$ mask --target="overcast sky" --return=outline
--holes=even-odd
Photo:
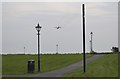
[[[59,52],[63,53],[64,52],[74,52],[79,53],[77,52],[82,52],[82,23],[81,4],[83,3],[77,2],[66,3],[64,2],[59,3],[52,2],[48,2],[44,3],[40,2],[23,2],[19,3],[15,2],[4,2],[6,3],[2,3],[2,27],[3,25],[2,32],[2,41],[3,53],[23,53],[23,48],[26,47],[26,53],[37,53],[37,32],[35,28],[35,27],[39,22],[42,27],[41,32],[41,51],[42,53],[51,52],[56,52],[56,44],[60,45],[59,46]],[[96,2],[91,2],[89,3],[85,3],[86,7],[86,50],[90,52],[90,32],[93,32],[93,50],[101,52],[106,51],[110,51],[111,47],[114,46],[118,46],[118,3],[116,2],[101,2],[95,3]],[[62,28],[58,30],[53,27],[59,26],[63,27]]]

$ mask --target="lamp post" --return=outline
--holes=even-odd
[[[58,54],[58,43],[56,46],[56,54]]]
[[[38,34],[38,72],[40,72],[40,48],[39,39],[40,31],[42,27],[38,25],[40,24],[38,23],[39,24],[35,27],[38,33],[37,36]]]
[[[85,49],[85,4],[82,4],[82,12],[83,18],[82,16],[83,20],[83,62],[84,74],[86,71],[86,62]]]
[[[24,55],[25,53],[25,46],[24,48]]]
[[[89,52],[93,53],[92,44],[92,38],[93,32],[90,33],[91,37],[90,43],[91,45],[91,50],[90,48],[91,51]]]

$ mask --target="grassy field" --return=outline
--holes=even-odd
[[[25,74],[29,73],[27,71],[27,61],[32,59],[35,60],[35,72],[36,74],[38,69],[37,64],[37,55],[3,55],[2,58],[2,74]],[[82,58],[83,57],[82,54],[65,54],[63,55],[56,54],[52,55],[41,55],[40,59],[41,58],[40,62],[41,60],[41,72],[45,72],[53,70],[62,68],[76,62],[80,61]],[[93,55],[87,54],[87,57],[91,57]]]
[[[120,78],[120,53],[119,51],[118,62],[118,73],[119,71],[118,75]]]
[[[2,74],[2,63],[1,65],[2,61],[2,56],[0,54],[0,74]],[[1,77],[1,76],[0,75],[0,77]]]
[[[87,65],[86,73],[85,75],[82,68],[80,68],[75,70],[71,72],[64,75],[66,77],[85,77],[83,76],[90,77],[118,77],[118,54],[106,54],[105,56],[99,59],[98,59],[94,62]]]

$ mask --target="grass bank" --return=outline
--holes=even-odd
[[[86,72],[86,73],[85,75],[82,68],[80,68],[75,70],[71,72],[64,75],[66,77],[85,77],[83,76],[90,77],[118,77],[118,54],[105,54],[105,56],[101,57],[103,58],[98,59],[94,62],[87,65]]]
[[[2,74],[28,74],[27,69],[27,61],[32,59],[35,60],[35,72],[36,74],[38,69],[37,61],[37,57],[38,59],[37,55],[3,55],[2,58]],[[40,57],[41,65],[40,63],[41,69],[40,67],[41,72],[45,72],[54,70],[62,68],[74,63],[78,62],[78,61],[82,60],[83,55],[81,54],[55,54],[51,55],[49,54],[47,55],[41,55]],[[91,57],[93,55],[87,54],[87,57]]]

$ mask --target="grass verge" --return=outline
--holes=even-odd
[[[35,60],[35,72],[36,74],[38,69],[37,60],[37,55],[3,55],[2,58],[2,74],[28,74],[27,67],[27,61],[32,59]],[[40,57],[41,65],[40,63],[41,69],[40,67],[41,72],[46,72],[62,68],[74,63],[78,62],[78,61],[82,60],[83,55],[81,54],[55,54],[51,55],[50,54],[46,55],[41,55]],[[87,57],[91,57],[92,56],[91,54],[87,54]]]
[[[86,71],[85,75],[82,68],[77,69],[71,72],[64,75],[64,77],[118,77],[118,54],[106,54],[105,56],[99,59],[98,59],[94,62],[87,65]]]

